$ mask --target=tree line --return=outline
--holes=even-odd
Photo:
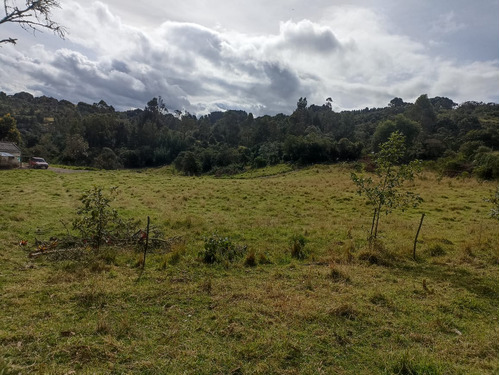
[[[104,101],[91,104],[81,102],[76,105],[68,101],[45,97],[35,97],[25,92],[10,95],[0,92],[0,140],[10,140],[20,145],[25,155],[43,157],[53,163],[109,169],[155,167],[170,164],[185,175],[213,174],[220,175],[237,173],[249,167],[258,168],[285,162],[300,165],[370,159],[395,130],[405,136],[407,161],[416,158],[426,160],[443,174],[448,176],[475,175],[484,179],[498,179],[498,104],[468,101],[459,105],[448,98],[422,95],[413,103],[404,102],[402,98],[393,98],[386,107],[337,112],[332,110],[330,97],[323,105],[308,105],[307,98],[299,98],[296,108],[291,115],[280,114],[257,117],[240,110],[214,112],[198,117],[186,112],[168,110],[161,97],[152,98],[143,109],[117,111]]]

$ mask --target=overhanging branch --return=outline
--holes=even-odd
[[[61,38],[64,39],[66,33],[66,29],[51,19],[51,10],[55,7],[60,7],[58,0],[28,0],[25,8],[21,9],[16,6],[9,5],[8,0],[4,0],[4,17],[0,19],[0,25],[9,22],[18,24],[26,30],[30,30],[34,32],[47,29],[52,31]],[[17,39],[11,38],[0,39],[0,44],[7,43],[16,44]]]

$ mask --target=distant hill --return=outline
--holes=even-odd
[[[386,107],[337,112],[331,109],[331,99],[320,105],[308,105],[307,98],[299,98],[295,111],[290,115],[283,114],[255,117],[250,113],[238,110],[211,113],[200,117],[178,111],[168,112],[161,98],[153,98],[141,109],[119,112],[102,100],[98,103],[73,103],[43,96],[37,97],[25,92],[10,95],[0,92],[0,118],[8,114],[14,118],[21,137],[20,146],[26,155],[42,156],[53,163],[109,169],[151,167],[171,164],[184,173],[193,175],[205,173],[226,174],[237,173],[248,167],[261,167],[285,162],[297,164],[328,163],[365,159],[378,150],[378,145],[386,140],[393,131],[400,130],[407,138],[407,158],[418,158],[431,161],[440,172],[447,175],[474,174],[481,178],[498,179],[498,104],[472,101],[458,104],[445,97],[429,98],[423,94],[413,103],[404,102],[402,98],[394,98]]]

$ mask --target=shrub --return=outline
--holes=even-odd
[[[254,169],[255,168],[263,168],[267,166],[267,161],[261,156],[257,156],[253,161],[252,165]]]
[[[109,195],[103,192],[103,188],[95,186],[90,190],[85,192],[80,199],[82,206],[77,210],[78,218],[73,221],[73,229],[79,231],[83,241],[92,245],[95,249],[99,250],[101,244],[107,243],[119,233],[127,225],[120,218],[117,211],[111,208],[110,204],[113,200],[116,194],[116,187],[112,187]]]
[[[189,176],[194,175],[198,175],[201,170],[200,164],[196,156],[193,152],[187,151],[182,151],[177,157],[174,162],[174,165],[177,170]]]
[[[499,162],[498,153],[477,153],[474,163],[474,168],[473,172],[479,179],[488,180],[493,180],[498,179],[499,173]]]
[[[233,243],[230,238],[219,236],[216,232],[209,237],[204,239],[204,250],[199,254],[203,262],[208,264],[219,263],[225,261],[233,262],[233,261],[242,256],[246,252],[247,248],[246,246],[238,246]]]

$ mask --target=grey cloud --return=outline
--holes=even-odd
[[[300,86],[300,81],[296,75],[290,70],[281,66],[277,63],[264,63],[264,70],[270,82],[268,86],[272,93],[277,96],[281,98],[289,99],[294,98],[297,94],[299,90]]]
[[[126,62],[115,59],[113,59],[111,66],[114,70],[125,73],[130,73],[130,70]]]
[[[294,23],[289,21],[281,25],[280,41],[276,44],[278,48],[289,48],[298,51],[298,52],[303,51],[319,53],[331,53],[342,46],[335,36],[332,30],[326,27],[321,27],[308,20],[303,20],[298,23]]]
[[[423,44],[385,29],[380,18],[366,10],[348,9],[333,15],[325,13],[321,23],[308,20],[282,22],[276,33],[248,35],[222,29],[211,29],[197,24],[168,21],[149,29],[137,29],[124,24],[101,3],[92,3],[70,16],[79,18],[75,23],[95,23],[87,30],[74,30],[72,43],[63,44],[69,48],[28,50],[5,48],[0,55],[0,74],[6,79],[1,86],[12,89],[29,88],[43,94],[75,101],[95,102],[103,99],[116,108],[143,107],[152,97],[162,95],[169,109],[185,109],[192,113],[202,113],[223,108],[245,109],[257,115],[293,112],[297,98],[307,96],[309,103],[321,104],[326,97],[332,97],[341,109],[386,105],[395,95],[410,100],[423,93],[448,96],[457,101],[470,99],[481,100],[498,90],[498,67],[491,63],[475,66],[443,61],[428,54]],[[95,30],[102,30],[104,37],[96,37]]]

